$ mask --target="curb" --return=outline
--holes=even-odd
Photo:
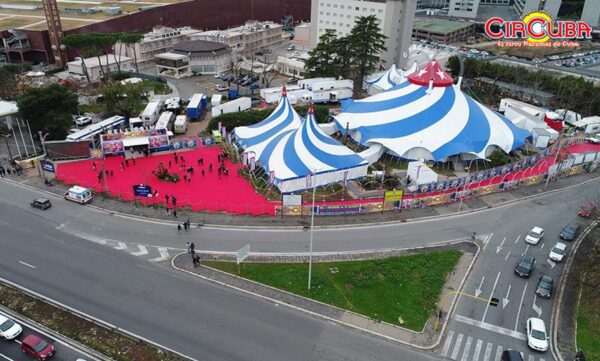
[[[82,353],[87,357],[91,357],[95,360],[106,361],[111,361],[112,359],[95,350],[84,345],[72,339],[22,315],[19,313],[4,306],[0,305],[0,310],[3,313],[8,315],[12,318],[17,320],[28,327],[40,333],[49,338],[54,338],[59,343],[71,349]]]
[[[180,256],[188,253],[182,252],[171,258],[171,265],[173,269],[195,276],[216,284],[236,290],[240,292],[252,295],[258,298],[272,302],[279,305],[283,305],[290,308],[358,331],[370,335],[425,351],[431,350],[438,346],[441,341],[443,334],[450,317],[446,318],[436,342],[429,346],[421,346],[348,323],[313,311],[266,296],[199,274],[186,270],[175,265],[175,259]],[[418,249],[436,247],[467,242],[477,245],[477,250],[464,276],[459,285],[459,289],[462,289],[467,278],[470,273],[473,266],[477,259],[481,249],[478,243],[468,239],[463,239],[444,243],[439,243],[435,245],[423,246],[402,249],[400,250],[407,251]],[[260,283],[206,266],[203,266],[212,270],[226,274],[268,288],[297,297],[306,299],[335,309],[344,312],[364,317],[370,320],[374,320],[366,316],[315,300],[267,285]],[[427,326],[427,322],[421,331],[417,332],[403,327],[394,325],[382,321],[380,322],[416,334],[422,334]],[[449,316],[452,312],[454,307],[459,297],[455,297],[448,312]],[[485,237],[486,239],[491,238],[491,234]]]
[[[551,350],[555,360],[564,361],[561,353],[558,347],[558,333],[557,324],[560,317],[560,312],[564,290],[566,286],[565,281],[570,273],[574,257],[580,245],[591,230],[600,224],[600,220],[594,220],[581,234],[578,238],[572,252],[565,265],[564,276],[560,279],[559,293],[556,299],[556,305],[553,309],[551,321],[552,333],[552,345]]]
[[[64,310],[99,326],[107,328],[113,331],[122,333],[131,338],[143,341],[158,348],[166,350],[187,360],[199,361],[179,352],[159,344],[146,338],[107,322],[71,307],[53,299],[40,294],[27,288],[0,277],[0,281],[13,287],[31,296],[42,300],[54,306]]]
[[[346,224],[330,225],[318,225],[313,228],[317,229],[334,229],[375,226],[393,226],[402,223],[412,223],[438,219],[448,218],[473,213],[481,212],[489,209],[501,207],[518,202],[575,188],[600,180],[600,176],[588,180],[561,188],[542,192],[535,194],[514,199],[496,204],[464,211],[441,215],[428,216],[415,218],[409,218],[405,220],[400,220]],[[232,230],[272,230],[275,228],[277,230],[303,230],[305,226],[280,226],[274,225],[266,226],[246,226],[203,223],[199,228],[221,229]],[[147,217],[139,216],[111,210],[90,204],[85,206],[110,214],[125,218],[158,224],[171,225],[175,225],[179,222]],[[10,179],[2,178],[6,181],[45,193],[53,196],[60,197],[60,196],[44,189]]]

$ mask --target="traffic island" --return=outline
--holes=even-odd
[[[190,254],[182,254],[174,258],[172,262],[175,268],[192,273],[227,286],[248,292],[271,301],[283,304],[364,332],[424,349],[435,347],[439,341],[440,331],[434,332],[433,328],[437,317],[438,300],[448,291],[459,289],[478,252],[479,246],[469,241],[461,241],[448,245],[406,250],[365,251],[341,254],[313,254],[311,289],[308,291],[308,255],[267,255],[251,254],[247,261],[238,266],[232,259],[232,255],[201,255],[201,266],[194,267]],[[449,301],[444,310],[449,313],[454,304]]]
[[[40,325],[67,338],[70,343],[78,349],[93,350],[101,355],[96,355],[98,359],[125,361],[141,360],[150,361],[166,361],[185,360],[186,358],[129,335],[113,326],[112,328],[51,303],[14,287],[0,283],[0,309],[19,314]]]

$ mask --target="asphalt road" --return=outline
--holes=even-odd
[[[432,360],[437,358],[366,336],[280,305],[271,303],[221,287],[115,250],[80,239],[56,229],[57,223],[44,219],[40,210],[11,206],[4,198],[0,203],[0,228],[0,277],[4,278],[82,311],[200,360],[399,360]]]
[[[74,350],[64,345],[52,338],[41,334],[37,331],[18,321],[14,320],[22,326],[23,330],[21,334],[16,339],[8,341],[4,340],[0,340],[0,359],[2,360],[11,361],[32,360],[32,358],[24,354],[20,349],[20,342],[26,337],[31,334],[37,335],[48,342],[54,345],[55,349],[55,353],[51,360],[60,361],[74,361],[78,359],[87,359],[92,360],[92,358],[88,358],[87,355]],[[11,318],[7,314],[6,317]]]

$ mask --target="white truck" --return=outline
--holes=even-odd
[[[144,126],[144,121],[139,117],[129,118],[129,126],[131,129],[136,128],[140,128]]]
[[[174,133],[179,134],[184,134],[187,130],[187,117],[184,115],[178,115],[180,116],[176,116],[174,124]]]
[[[213,118],[220,115],[230,113],[239,112],[247,110],[251,108],[251,99],[247,97],[242,97],[222,104],[212,108],[212,116]]]
[[[162,113],[161,114],[157,122],[156,121],[155,129],[159,130],[160,129],[165,129],[169,131],[172,130],[173,123],[175,116],[173,112],[167,111]]]
[[[353,94],[353,90],[350,88],[334,88],[330,90],[322,90],[312,91],[302,95],[302,102],[327,103],[335,103],[341,100],[351,98]]]
[[[222,99],[222,95],[220,94],[213,94],[211,98],[211,106],[214,107],[215,107],[221,104]]]
[[[143,121],[144,125],[149,126],[154,124],[158,119],[160,115],[163,103],[162,101],[158,100],[149,102],[140,116]]]

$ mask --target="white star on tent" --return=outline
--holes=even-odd
[[[427,71],[424,69],[420,69],[417,75],[418,78],[422,77]]]
[[[445,75],[443,71],[440,69],[439,68],[438,72],[435,73],[443,80],[445,79]]]

